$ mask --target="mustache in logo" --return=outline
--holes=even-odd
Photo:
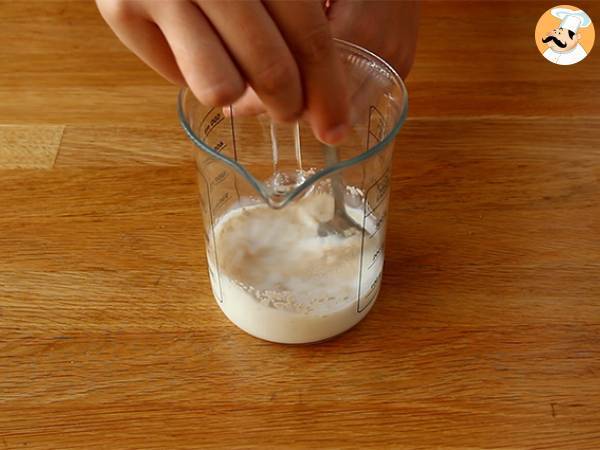
[[[547,43],[551,41],[553,41],[557,46],[561,48],[565,48],[567,45],[567,44],[562,42],[557,38],[554,36],[548,36],[542,39],[543,44],[544,43]]]

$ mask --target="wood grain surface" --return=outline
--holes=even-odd
[[[0,449],[392,448],[397,449],[600,449],[600,49],[576,66],[558,67],[543,60],[533,42],[535,24],[549,2],[424,2],[417,61],[409,79],[410,116],[397,142],[385,274],[381,296],[368,317],[353,330],[332,341],[314,346],[282,346],[253,339],[228,322],[212,299],[207,275],[191,150],[175,119],[175,90],[126,51],[101,21],[92,2],[59,0],[0,0]],[[580,1],[576,4],[600,22],[600,2]]]

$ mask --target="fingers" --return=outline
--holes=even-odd
[[[265,4],[270,14],[274,18],[293,54],[302,77],[306,108],[315,133],[319,139],[331,144],[338,143],[348,133],[348,102],[340,60],[337,55],[321,3],[317,1],[303,2],[282,2],[275,0],[266,0]]]
[[[100,13],[122,42],[143,61],[168,80],[175,84],[184,85],[185,81],[177,65],[173,54],[165,38],[160,30],[153,22],[143,8],[142,2],[105,0],[97,0],[97,5]]]
[[[231,0],[223,1],[199,0],[97,0],[99,10],[121,40],[143,60],[166,78],[176,83],[188,85],[196,97],[204,104],[218,106],[234,103],[236,110],[243,114],[265,110],[277,121],[291,121],[305,114],[309,119],[317,136],[328,143],[337,143],[343,136],[348,126],[348,111],[342,71],[329,30],[326,16],[321,3],[317,0],[290,2],[270,0]]]
[[[159,26],[170,45],[178,65],[188,85],[196,97],[201,103],[212,106],[221,106],[231,104],[243,94],[246,84],[223,44],[202,12],[194,3],[186,1],[159,1],[160,7],[153,8],[152,17]]]
[[[262,3],[254,0],[236,0],[222,1],[198,0],[198,3],[210,21],[216,29],[250,85],[261,99],[270,115],[277,121],[290,121],[298,118],[303,109],[302,86],[299,72],[293,57],[283,37]]]
[[[234,115],[239,116],[248,116],[260,114],[266,112],[266,110],[264,105],[254,90],[249,85],[244,93],[232,106]],[[230,114],[230,107],[224,107],[223,112],[227,118]]]

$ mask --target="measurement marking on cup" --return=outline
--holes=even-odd
[[[372,105],[371,104],[370,112],[376,112],[378,116],[377,123],[376,121],[377,126],[377,130],[376,130],[379,134],[374,136],[379,140],[380,140],[382,139],[385,132],[386,122],[384,115],[382,114],[376,106]]]
[[[370,209],[368,213],[367,212],[367,216],[374,214],[377,209],[383,204],[386,199],[386,197],[382,197],[384,198],[381,198],[374,208]]]
[[[377,142],[378,144],[381,140],[380,137],[369,131],[369,135],[374,138]]]
[[[377,195],[377,201],[381,200],[387,193],[390,182],[390,178],[388,174],[385,174],[376,185]]]
[[[386,122],[383,114],[379,111],[375,105],[371,105],[369,108],[368,129],[367,132],[367,150],[371,149],[371,136],[379,143],[381,140],[384,133],[381,131],[385,131],[385,126]],[[378,133],[379,131],[379,136],[372,131],[371,130],[372,117],[374,112],[379,116],[377,123]]]
[[[213,116],[209,122],[204,128],[204,132],[205,136],[208,136],[216,126],[224,120],[224,117],[222,113],[218,112],[217,114]]]
[[[223,141],[219,141],[214,147],[214,148],[217,152],[221,152],[223,149],[227,147],[227,146]]]
[[[390,182],[390,178],[388,173],[389,168],[384,175],[377,181],[371,186],[367,192],[367,198],[368,200],[368,194],[373,188],[377,188],[375,202],[375,206],[371,208],[367,215],[373,214],[386,200]]]
[[[366,303],[363,308],[358,310],[359,313],[365,310],[374,300],[376,296],[377,292],[377,287],[380,282],[382,276],[381,272],[370,286],[366,295],[367,300]]]
[[[371,264],[367,267],[367,270],[370,270],[375,264],[383,253],[383,249],[381,246],[374,255],[373,255]]]
[[[214,207],[215,212],[216,211],[222,207],[230,197],[230,196],[229,192],[225,192],[222,196],[217,202]]]
[[[373,291],[377,286],[381,278],[382,274],[380,273],[377,277],[372,283],[369,289],[369,292]]]
[[[357,293],[357,312],[360,313],[366,309],[374,299],[374,296],[370,296],[366,302],[361,302],[361,295],[363,279],[363,271],[369,271],[376,264],[372,260],[366,268],[367,261],[364,261],[364,255],[365,241],[372,238],[382,226],[385,220],[386,212],[379,218],[376,225],[377,229],[373,235],[369,235],[365,232],[367,219],[370,215],[374,215],[380,206],[385,205],[385,202],[388,197],[390,168],[388,167],[365,192],[365,197],[363,213],[363,230],[362,234],[360,258],[359,269],[359,279]],[[368,202],[370,194],[377,187],[376,198],[378,202],[375,207],[371,209]],[[381,277],[381,272],[377,277],[374,282],[367,290],[367,296],[369,296],[371,291],[376,287]],[[383,256],[384,242],[382,241],[380,249],[376,253],[377,258]],[[375,255],[373,258],[376,261]]]
[[[383,229],[387,213],[384,213],[378,220],[375,225],[375,230],[370,234],[367,237],[368,241],[376,238],[380,230]]]
[[[377,221],[375,227],[375,231],[371,236],[371,237],[375,235],[381,229],[385,219],[386,219],[387,215],[387,212],[384,212]]]
[[[213,186],[213,187],[221,183],[228,178],[228,172],[225,170],[224,170],[215,176],[211,182],[211,186]]]

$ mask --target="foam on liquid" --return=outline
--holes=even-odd
[[[209,255],[212,289],[222,310],[231,321],[250,334],[271,341],[286,343],[314,342],[334,336],[350,328],[364,317],[374,302],[358,313],[359,274],[362,260],[361,308],[378,293],[384,259],[376,255],[382,242],[375,228],[375,218],[367,218],[365,229],[374,236],[363,240],[362,233],[358,232],[348,237],[331,236],[319,237],[317,231],[319,223],[329,220],[333,215],[333,199],[330,194],[314,193],[279,210],[274,210],[263,204],[236,208],[225,215],[215,226],[213,248]],[[359,224],[363,223],[363,209],[347,207],[347,212]]]

